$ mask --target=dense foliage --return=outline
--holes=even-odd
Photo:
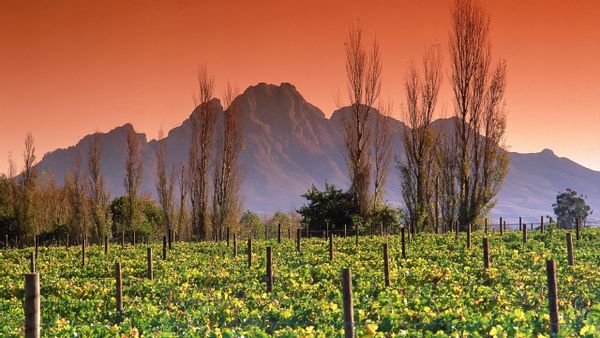
[[[578,219],[582,222],[584,222],[588,216],[592,214],[591,207],[585,203],[585,196],[576,194],[577,192],[569,188],[564,192],[560,192],[556,198],[556,203],[553,203],[554,213],[557,217],[557,223],[561,228],[570,229],[575,228],[576,220]]]
[[[359,209],[350,192],[344,192],[333,185],[326,183],[325,189],[321,191],[313,185],[306,193],[302,195],[308,202],[297,211],[303,218],[303,223],[309,228],[311,232],[320,233],[325,230],[328,224],[331,231],[343,231],[345,224],[348,230],[352,230],[357,225],[362,223],[362,219],[359,215]]]
[[[530,232],[528,244],[521,244],[521,233],[490,234],[491,268],[486,272],[482,267],[481,231],[473,234],[473,246],[469,251],[465,246],[465,236],[418,234],[408,246],[408,259],[401,258],[399,236],[386,237],[390,247],[391,287],[384,287],[381,237],[361,237],[357,247],[354,238],[335,238],[335,261],[329,261],[327,242],[317,238],[303,239],[301,253],[295,252],[295,241],[286,239],[279,245],[272,239],[274,268],[274,293],[265,293],[265,240],[255,241],[252,268],[247,268],[245,246],[241,240],[237,258],[225,242],[176,243],[165,262],[160,257],[160,244],[154,244],[154,280],[146,280],[146,246],[111,246],[107,257],[100,246],[93,246],[87,249],[88,265],[81,267],[79,247],[45,247],[40,249],[37,265],[41,278],[41,299],[43,334],[55,336],[130,336],[157,334],[161,336],[263,336],[270,333],[279,336],[340,336],[344,333],[340,273],[343,266],[352,268],[355,316],[358,335],[385,336],[389,333],[412,336],[456,336],[529,337],[537,335],[549,336],[545,259],[551,257],[556,260],[561,331],[560,336],[592,336],[600,334],[600,269],[600,230],[585,228],[580,241],[575,241],[575,267],[567,266],[564,230],[554,230],[550,233]],[[28,269],[29,249],[0,251],[0,337],[23,336],[23,275]],[[124,312],[122,318],[115,313],[114,262],[123,262]]]

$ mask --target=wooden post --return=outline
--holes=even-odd
[[[487,216],[484,221],[484,229],[486,235],[488,232],[488,221]]]
[[[82,266],[85,266],[86,262],[85,250],[86,250],[85,244],[85,240],[83,238],[82,241]]]
[[[570,266],[574,266],[573,244],[572,237],[572,236],[570,232],[567,232],[566,235],[566,239],[568,258],[568,263]]]
[[[289,241],[291,238],[291,230],[289,227],[287,230],[288,237],[287,235]]]
[[[357,225],[353,226],[355,227],[355,245],[358,246],[359,242],[359,230]]]
[[[519,217],[519,229],[521,232],[522,228],[522,217]]]
[[[123,311],[123,300],[122,285],[121,264],[120,262],[116,262],[115,264],[115,268],[116,290],[116,310],[119,315],[121,315]]]
[[[503,221],[501,216],[500,218],[499,226],[500,230],[500,235],[504,234],[503,233]]]
[[[342,290],[343,302],[344,320],[344,324],[345,338],[354,338],[354,319],[353,310],[352,287],[351,272],[350,268],[344,268],[342,271]]]
[[[9,249],[9,236],[7,233],[5,236],[5,249]]]
[[[34,236],[35,252],[35,257],[37,260],[39,250],[38,247],[38,237],[36,236]]]
[[[544,216],[541,216],[540,219],[540,228],[542,235],[544,232]]]
[[[163,245],[162,250],[163,260],[166,260],[167,258],[167,240],[166,236],[163,236]]]
[[[484,269],[488,270],[490,266],[489,247],[489,241],[488,237],[484,237],[483,240],[483,251],[484,257],[483,255],[484,261]]]
[[[248,240],[247,249],[247,254],[248,266],[250,269],[252,262],[252,240],[250,237]]]
[[[147,276],[149,280],[153,280],[153,275],[152,256],[152,249],[153,248],[149,247],[147,249]]]
[[[471,247],[471,223],[467,224],[467,244],[466,242],[467,249],[470,249]]]
[[[406,230],[404,226],[402,227],[401,228],[401,244],[402,258],[406,259],[406,243],[405,234]]]
[[[576,240],[579,241],[580,239],[580,219],[578,218],[576,218]]]
[[[390,286],[389,264],[388,247],[388,243],[384,243],[383,246],[384,269],[385,282],[385,286],[388,287]]]
[[[333,261],[334,257],[334,247],[333,238],[333,234],[330,233],[329,236],[329,253],[330,261]]]
[[[266,258],[267,262],[266,269],[266,289],[267,293],[271,293],[273,289],[273,282],[272,261],[272,248],[271,246],[267,246],[266,251]]]
[[[282,224],[278,223],[278,243],[281,243],[281,225]]]
[[[505,232],[507,230],[506,225],[506,220],[503,221],[503,226]]]
[[[526,244],[527,242],[527,228],[526,224],[523,224],[522,227],[522,240],[523,244]]]
[[[301,252],[301,229],[297,229],[296,244],[296,250],[299,252]]]
[[[106,234],[104,237],[104,254],[107,255],[108,253],[108,237]]]
[[[237,238],[235,232],[233,235],[233,256],[236,257],[237,255]]]
[[[347,226],[345,223],[344,226],[343,238],[346,238],[347,236]]]
[[[133,230],[133,239],[132,243],[134,247],[136,244],[136,232],[137,231]]]
[[[228,226],[226,229],[226,235],[227,247],[231,246],[230,245],[230,229]]]
[[[40,337],[41,332],[40,319],[41,312],[40,309],[40,292],[39,273],[30,273],[25,275],[25,300],[24,305],[25,323],[25,338],[34,337]]]
[[[170,227],[168,230],[168,249],[171,250],[172,248],[172,243],[174,239],[173,236],[173,231]]]
[[[548,300],[551,332],[555,334],[559,333],[559,324],[558,301],[557,292],[556,273],[555,264],[554,260],[547,260],[546,263],[547,278],[548,294]]]
[[[385,236],[384,225],[382,221],[380,224],[380,227],[381,237],[384,237]]]
[[[36,271],[36,259],[35,254],[33,251],[30,256],[30,273],[35,273]]]
[[[329,226],[329,222],[326,222],[326,232],[325,236],[326,235],[325,239],[327,240],[328,237],[329,239],[330,231]]]

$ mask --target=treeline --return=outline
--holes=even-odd
[[[304,196],[309,202],[300,210],[309,226],[323,228],[326,222],[337,228],[346,225],[376,232],[383,222],[390,222],[399,216],[412,234],[418,231],[448,231],[458,226],[463,230],[470,224],[474,227],[483,224],[483,219],[494,206],[496,196],[508,171],[509,155],[504,146],[506,119],[504,96],[506,85],[506,65],[503,60],[493,61],[490,37],[490,16],[478,0],[456,0],[451,11],[448,51],[450,66],[449,81],[453,91],[454,125],[437,128],[432,123],[443,78],[441,49],[437,44],[426,50],[420,66],[412,61],[404,77],[402,113],[404,123],[403,142],[405,153],[394,158],[401,177],[404,205],[401,215],[385,202],[385,187],[393,152],[391,139],[393,132],[389,116],[392,105],[381,100],[383,62],[380,47],[376,39],[369,45],[364,42],[361,28],[355,25],[349,30],[345,43],[345,61],[348,110],[341,122],[344,134],[344,152],[350,185],[346,192],[329,185],[321,192],[313,186]],[[376,105],[381,113],[376,113]]]
[[[22,168],[17,175],[15,161],[9,155],[9,173],[0,177],[0,231],[14,238],[29,239],[39,237],[80,239],[84,237],[96,241],[104,237],[126,236],[130,238],[166,235],[173,232],[180,239],[197,239],[202,240],[223,238],[226,230],[239,231],[243,208],[239,193],[243,177],[239,161],[239,157],[244,147],[243,133],[235,100],[238,90],[228,84],[224,96],[225,109],[222,128],[217,128],[217,109],[213,99],[214,81],[203,66],[198,73],[199,94],[196,98],[196,108],[192,114],[191,144],[188,162],[168,167],[166,146],[160,130],[156,154],[156,202],[148,192],[140,192],[143,170],[139,137],[132,128],[127,129],[127,135],[123,141],[126,145],[123,184],[125,195],[114,198],[106,191],[101,170],[101,134],[95,134],[88,150],[86,163],[82,163],[80,153],[75,153],[71,168],[64,178],[64,185],[59,186],[53,173],[38,173],[34,164],[36,160],[34,140],[30,133],[26,137]]]

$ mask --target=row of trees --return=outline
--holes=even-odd
[[[196,108],[192,114],[192,134],[188,163],[174,165],[169,169],[167,147],[161,130],[155,155],[156,163],[156,188],[158,204],[148,195],[141,194],[140,187],[144,174],[140,138],[132,128],[128,128],[124,142],[126,146],[124,161],[125,172],[123,182],[125,194],[112,200],[106,189],[101,171],[102,137],[98,132],[94,135],[87,152],[87,163],[82,166],[80,153],[75,153],[71,168],[64,178],[65,184],[59,188],[52,173],[43,172],[40,178],[34,164],[36,159],[34,139],[29,133],[26,138],[23,159],[23,168],[18,176],[14,162],[9,156],[9,174],[0,176],[0,225],[6,233],[29,238],[46,234],[70,234],[72,239],[82,236],[90,237],[95,240],[118,233],[125,232],[134,237],[136,232],[147,235],[154,233],[166,234],[173,229],[182,238],[193,238],[205,240],[211,237],[221,238],[227,226],[234,230],[238,225],[243,210],[239,196],[242,174],[239,159],[244,143],[237,104],[234,99],[238,91],[229,84],[225,90],[224,101],[226,108],[223,115],[222,128],[217,128],[217,103],[211,100],[213,96],[214,81],[203,66],[198,73],[199,93],[195,101]],[[175,201],[175,194],[178,190],[179,196]]]
[[[403,139],[407,154],[406,162],[400,165],[403,179],[403,194],[406,205],[407,222],[415,231],[429,229],[440,230],[440,225],[447,227],[458,223],[462,228],[469,224],[477,225],[494,205],[494,200],[508,171],[509,156],[503,145],[506,122],[506,115],[504,111],[504,95],[506,84],[506,64],[501,60],[492,66],[491,43],[489,38],[490,16],[476,0],[456,0],[452,13],[449,46],[451,73],[450,82],[454,93],[455,125],[452,132],[434,129],[431,124],[441,81],[441,58],[438,50],[431,50],[424,56],[421,75],[413,66],[406,77],[405,86],[407,107],[405,118],[408,128]]]
[[[503,60],[492,65],[491,46],[489,36],[490,16],[477,0],[456,0],[453,6],[448,51],[450,56],[451,72],[450,80],[454,95],[454,127],[450,128],[434,128],[432,123],[442,80],[442,58],[439,46],[432,47],[426,51],[420,68],[412,62],[404,80],[405,107],[403,114],[406,126],[403,139],[406,157],[396,159],[402,178],[402,193],[404,201],[404,221],[412,232],[427,230],[446,230],[455,225],[477,224],[489,211],[508,171],[509,156],[503,145],[506,122],[504,107],[504,95],[506,84],[506,66]],[[360,27],[351,27],[346,42],[346,73],[350,112],[342,120],[344,135],[344,147],[350,185],[348,192],[359,217],[353,221],[377,228],[378,213],[389,208],[383,203],[392,149],[392,129],[387,118],[390,108],[379,101],[382,83],[381,77],[382,65],[380,48],[376,40],[369,47],[365,47]],[[375,105],[379,106],[383,114],[376,114]],[[309,191],[307,195],[314,195],[317,191]]]

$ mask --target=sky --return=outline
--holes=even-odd
[[[309,102],[320,108],[328,116],[337,108],[336,97],[345,98],[344,41],[349,26],[359,21],[366,39],[378,38],[383,58],[383,100],[394,103],[394,116],[399,118],[404,97],[402,89],[404,76],[411,61],[419,62],[428,46],[439,45],[444,59],[444,76],[436,117],[447,117],[453,115],[453,103],[449,81],[448,38],[452,0],[333,0],[171,1],[74,0],[34,1],[0,0],[0,172],[6,172],[9,151],[20,168],[25,135],[30,131],[35,137],[38,160],[47,152],[72,145],[84,136],[97,131],[106,131],[128,122],[151,138],[156,138],[161,127],[166,131],[180,124],[192,112],[197,69],[204,64],[216,80],[216,96],[221,96],[228,80],[242,89],[260,82],[274,83],[291,82]],[[508,117],[506,142],[512,152],[536,152],[548,148],[589,168],[600,171],[600,0],[499,0],[482,2],[491,16],[491,36],[494,60],[506,60],[508,71],[506,102]]]

